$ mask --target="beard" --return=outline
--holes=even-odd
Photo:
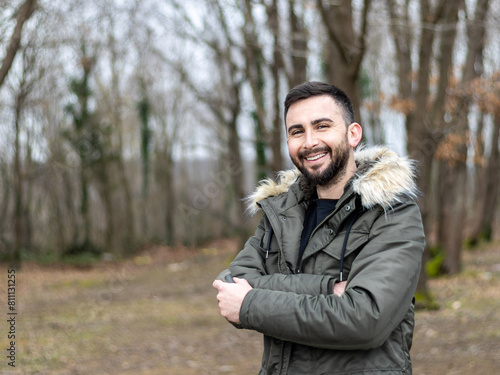
[[[346,137],[345,141],[340,144],[339,147],[333,150],[328,146],[319,147],[313,150],[300,152],[297,158],[292,159],[292,161],[306,179],[309,185],[315,186],[328,187],[333,185],[340,181],[345,174],[350,152]],[[322,171],[318,171],[314,169],[311,170],[305,167],[304,163],[304,159],[310,155],[319,153],[324,151],[330,155],[331,161],[329,165]]]

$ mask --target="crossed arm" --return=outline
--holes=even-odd
[[[226,283],[220,280],[215,280],[212,286],[218,290],[217,298],[221,315],[231,322],[238,324],[240,323],[239,316],[242,304],[245,297],[250,290],[253,289],[245,279],[238,278],[234,278],[235,283]],[[346,286],[346,281],[341,282],[336,282],[333,287],[332,293],[340,297],[344,293]]]
[[[234,277],[235,283],[226,283],[220,280],[215,280],[212,286],[218,290],[217,297],[221,314],[231,322],[239,324],[239,313],[244,299],[248,292],[254,288],[294,293],[313,296],[321,294],[326,295],[333,294],[341,296],[346,288],[346,282],[339,282],[331,276],[310,274],[292,274],[288,275],[276,273],[268,274],[267,271],[265,254],[260,247],[260,239],[265,235],[264,217],[259,224],[254,236],[247,241],[244,248],[238,255],[231,265],[231,273],[240,277]]]

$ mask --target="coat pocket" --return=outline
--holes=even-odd
[[[318,255],[315,264],[315,273],[318,273],[338,277],[341,266],[342,250],[344,245],[345,237],[345,232],[341,233],[322,250]],[[343,271],[343,280],[347,278],[353,262],[356,257],[363,248],[369,239],[368,233],[363,231],[352,230],[349,235],[346,245],[342,263]]]
[[[346,248],[344,254],[344,258],[348,257],[354,252],[360,250],[368,240],[368,233],[363,231],[351,230],[351,231],[347,240]],[[343,246],[345,239],[345,232],[341,232],[330,244],[323,249],[323,253],[324,252],[335,259],[340,260]]]

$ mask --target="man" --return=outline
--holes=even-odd
[[[229,267],[235,282],[214,281],[221,314],[238,327],[255,330],[264,334],[264,351],[260,374],[411,374],[410,350],[414,324],[413,296],[416,288],[424,245],[424,236],[419,209],[414,200],[417,193],[413,163],[382,147],[353,152],[362,138],[362,127],[353,120],[352,104],[344,92],[333,86],[317,82],[308,82],[291,89],[285,101],[285,119],[288,151],[297,170],[280,173],[280,182],[265,181],[250,198],[252,212],[263,210],[263,216],[254,234]]]

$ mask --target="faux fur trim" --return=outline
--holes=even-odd
[[[416,167],[415,162],[406,157],[402,157],[385,147],[374,147],[372,148],[362,149],[355,154],[355,158],[358,165],[358,170],[351,183],[354,191],[361,196],[363,206],[369,209],[377,205],[381,206],[386,210],[392,208],[393,205],[399,202],[405,197],[416,199],[419,193],[415,182],[416,176]]]
[[[289,188],[297,179],[302,174],[296,169],[290,169],[292,170],[279,171],[277,178],[277,182],[270,178],[265,179],[260,181],[256,190],[244,199],[247,204],[247,213],[252,217],[259,209],[258,202],[271,196],[275,196],[287,192]]]
[[[368,209],[378,205],[382,206],[386,211],[405,197],[416,199],[418,192],[415,180],[416,176],[416,168],[415,163],[406,157],[403,157],[383,146],[364,148],[355,151],[355,159],[358,169],[349,183],[355,193],[361,196],[362,205]],[[287,192],[292,184],[300,178],[301,173],[296,169],[279,172],[277,182],[270,179],[262,180],[255,191],[246,198],[248,214],[253,215],[260,209],[256,202],[271,196],[275,196]]]

